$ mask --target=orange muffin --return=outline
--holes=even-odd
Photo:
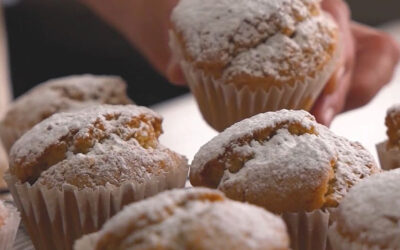
[[[239,250],[289,250],[289,242],[284,223],[280,218],[258,207],[229,200],[220,192],[207,189],[186,189],[169,191],[135,204],[127,206],[122,211],[107,222],[99,232],[82,238],[75,243],[75,250],[98,250],[139,249],[143,250],[158,249],[173,249],[220,250],[224,249]]]
[[[0,139],[0,189],[6,188],[6,184],[3,179],[4,174],[5,172],[8,168],[8,158],[6,154],[3,146]]]
[[[355,186],[342,201],[335,215],[335,221],[329,231],[329,237],[333,250],[395,250],[400,249],[400,229],[399,225],[400,217],[400,192],[397,191],[400,189],[400,170],[393,170],[369,178]]]
[[[400,105],[395,105],[389,109],[386,116],[385,123],[387,127],[387,131],[388,139],[385,141],[377,145],[377,149],[382,169],[389,170],[394,169],[400,167]]]
[[[211,126],[220,131],[243,119],[262,112],[279,110],[283,108],[309,110],[325,85],[338,67],[340,51],[338,30],[331,18],[322,11],[319,0],[275,0],[245,1],[227,0],[221,1],[181,0],[172,13],[172,29],[170,33],[170,43],[175,58],[179,62],[204,117]]]
[[[291,239],[293,249],[325,249],[330,210],[334,209],[352,186],[364,178],[379,171],[372,157],[360,144],[351,142],[330,132],[329,129],[317,123],[312,115],[304,111],[282,111],[264,113],[242,121],[230,127],[201,148],[192,162],[190,173],[190,180],[193,185],[219,189],[232,199],[250,203],[261,206],[274,213],[281,214],[287,223]]]
[[[103,76],[82,75],[78,76],[70,76],[47,81],[39,85],[14,101],[10,106],[5,116],[0,122],[0,137],[7,151],[8,152],[16,140],[35,125],[55,113],[72,110],[78,110],[92,105],[105,104],[129,104],[133,102],[127,97],[126,90],[126,84],[121,78],[114,76]]]
[[[15,239],[20,221],[20,216],[17,210],[17,209],[10,205],[6,204],[1,200],[0,201],[0,250],[11,250]]]
[[[162,132],[160,116],[147,108],[130,105],[100,105],[79,111],[55,114],[37,125],[25,134],[15,143],[10,152],[10,167],[6,180],[36,249],[71,249],[74,240],[85,234],[98,230],[105,221],[127,204],[153,195],[163,190],[183,187],[187,178],[188,167],[186,158],[166,148],[159,143],[158,138]]]

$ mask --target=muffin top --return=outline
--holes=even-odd
[[[312,115],[304,111],[297,111],[281,110],[283,111],[263,113],[242,121],[227,129],[201,148],[193,160],[190,175],[190,181],[195,186],[204,186],[221,190],[230,198],[241,201],[245,201],[262,206],[275,213],[309,211],[317,209],[337,206],[342,198],[353,185],[365,177],[379,171],[372,157],[360,144],[351,142],[341,137],[335,135],[327,128],[317,123]]]
[[[113,76],[104,76],[83,75],[79,76],[71,76],[50,80],[37,86],[13,102],[4,118],[0,123],[0,131],[4,130],[4,133],[10,133],[9,130],[13,130],[20,136],[31,128],[36,124],[55,113],[63,111],[67,111],[77,109],[81,109],[92,105],[103,104],[128,104],[133,102],[126,96],[126,84],[121,78]],[[13,142],[9,145],[5,145],[8,152]]]
[[[374,246],[378,246],[372,249],[398,249],[400,240],[400,229],[399,225],[400,219],[400,192],[397,191],[400,189],[400,170],[395,170],[386,172],[371,177],[353,187],[343,200],[340,205],[335,217],[336,223],[336,230],[345,238],[363,245]]]
[[[75,112],[59,113],[54,115],[35,126],[18,140],[11,149],[10,156],[10,173],[22,182],[37,183],[51,187],[60,187],[66,183],[81,188],[103,185],[107,183],[118,186],[125,181],[143,182],[148,178],[161,175],[174,169],[187,169],[186,159],[164,147],[158,142],[158,138],[162,132],[161,124],[162,120],[160,116],[147,108],[131,105],[120,106],[116,105],[100,105]]]
[[[389,138],[388,143],[388,147],[391,148],[400,148],[400,104],[392,106],[389,110],[388,110],[385,123],[387,127],[387,134]]]
[[[319,0],[259,0],[253,1],[239,0],[206,1],[200,0],[181,0],[172,14],[173,31],[182,46],[184,58],[193,63],[196,68],[206,71],[224,82],[255,88],[260,85],[265,85],[267,78],[269,84],[279,86],[285,83],[305,82],[309,78],[313,79],[322,71],[330,71],[324,73],[331,74],[334,69],[324,70],[331,61],[338,56],[338,33],[336,25],[331,20],[321,9]]]
[[[94,234],[94,239],[91,247],[78,242],[75,249],[91,249],[102,250],[111,249],[115,250],[122,249],[174,249],[178,250],[189,249],[207,250],[212,249],[220,249],[245,250],[250,249],[275,250],[288,249],[289,242],[285,226],[282,219],[258,207],[229,200],[221,192],[199,188],[197,189],[185,189],[168,191],[143,201],[135,203],[126,207],[118,214],[108,221],[98,233]]]

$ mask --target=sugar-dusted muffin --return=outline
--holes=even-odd
[[[0,135],[7,152],[8,152],[15,141],[21,136],[35,125],[55,113],[65,111],[81,109],[92,105],[105,104],[129,104],[133,102],[127,97],[126,90],[126,84],[121,78],[114,76],[103,76],[81,75],[79,76],[70,76],[47,81],[39,85],[14,101],[10,106],[5,116],[0,122]]]
[[[400,168],[400,103],[391,107],[387,112],[385,123],[387,127],[387,131],[388,139],[385,141],[377,145],[377,149],[382,169],[389,170],[397,168]]]
[[[229,200],[222,193],[208,189],[198,188],[196,189],[184,189],[165,192],[143,201],[127,206],[122,211],[107,222],[99,232],[84,237],[76,242],[74,250],[119,250],[126,249],[137,250],[163,249],[178,250],[190,249],[203,250],[222,250],[226,249],[235,250],[289,250],[289,241],[285,226],[282,219],[258,207]]]
[[[18,227],[20,223],[20,216],[16,208],[8,204],[5,204],[1,199],[0,202],[0,250],[11,250],[17,233]]]
[[[331,209],[337,207],[341,200],[352,186],[364,178],[379,171],[372,157],[360,144],[351,142],[341,137],[335,135],[327,128],[317,123],[312,115],[304,111],[283,111],[263,113],[242,121],[230,127],[201,148],[192,162],[190,174],[190,181],[195,186],[204,186],[221,190],[231,199],[247,202],[261,206],[277,214],[282,214],[288,225],[293,249],[325,249],[326,233]],[[303,227],[314,227],[316,228],[300,229]],[[306,224],[296,225],[299,221]],[[321,239],[312,239],[319,236]],[[309,221],[308,225],[303,221]]]
[[[183,187],[188,173],[188,167],[186,158],[166,148],[159,143],[158,138],[162,132],[160,116],[147,108],[130,105],[100,105],[79,111],[55,114],[34,127],[20,138],[13,146],[10,153],[10,168],[6,180],[18,207],[22,214],[22,218],[34,244],[37,249],[71,249],[74,240],[85,234],[98,230],[105,221],[127,204],[153,195],[163,190]]]
[[[395,250],[400,249],[400,192],[397,191],[400,189],[400,170],[393,170],[369,178],[355,186],[342,201],[335,215],[335,221],[329,231],[329,236],[333,250]]]
[[[6,154],[3,146],[0,139],[0,190],[4,188],[6,188],[6,184],[3,178],[4,174],[8,168],[8,158]]]
[[[240,120],[262,112],[279,110],[283,108],[309,110],[325,85],[339,66],[340,48],[338,30],[334,22],[321,9],[319,0],[259,0],[255,1],[237,0],[209,1],[197,0],[181,0],[172,13],[172,29],[170,33],[170,43],[174,55],[179,62],[204,117],[211,126],[220,131]]]

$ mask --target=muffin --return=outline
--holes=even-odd
[[[158,249],[186,249],[207,250],[211,249],[218,250],[228,249],[235,250],[289,250],[289,242],[284,222],[278,217],[258,207],[229,200],[220,192],[202,188],[196,189],[176,190],[165,192],[149,199],[127,206],[122,211],[107,222],[99,232],[84,237],[76,242],[74,250],[98,250],[139,249],[143,250]]]
[[[329,231],[329,239],[334,250],[391,250],[400,249],[400,229],[399,225],[400,215],[400,192],[397,191],[400,189],[400,170],[393,170],[377,175],[373,176],[355,186],[342,201],[335,215],[335,221]]]
[[[20,221],[20,216],[17,210],[17,209],[10,205],[6,204],[1,200],[0,201],[0,250],[11,250],[18,230],[18,228]]]
[[[166,148],[159,143],[158,138],[162,132],[160,116],[147,108],[130,105],[101,105],[74,112],[58,113],[40,123],[25,134],[15,143],[10,152],[10,169],[5,178],[22,217],[24,223],[36,249],[42,250],[49,249],[53,250],[72,249],[73,241],[85,234],[91,233],[99,229],[105,221],[127,204],[153,195],[167,189],[184,187],[188,171],[188,166],[186,158]]]
[[[280,110],[282,111],[263,113],[242,121],[230,127],[203,146],[195,156],[191,165],[190,180],[192,185],[219,189],[232,199],[251,203],[265,208],[277,214],[281,214],[286,222],[291,239],[292,249],[315,249],[324,250],[326,246],[327,231],[331,211],[340,204],[341,200],[352,186],[364,178],[379,171],[372,157],[360,144],[352,142],[335,135],[327,128],[317,123],[314,117],[305,111],[298,111]]]
[[[5,152],[5,151],[0,139],[0,190],[6,188],[6,184],[4,181],[3,177],[5,172],[8,168],[8,161],[7,156]]]
[[[0,137],[8,153],[16,140],[35,125],[55,113],[72,110],[78,110],[92,105],[103,104],[129,104],[133,102],[126,96],[126,84],[121,78],[113,76],[104,76],[83,75],[79,76],[72,76],[60,78],[48,81],[39,85],[14,101],[10,106],[5,116],[0,122]]]
[[[387,127],[387,131],[388,139],[385,141],[377,145],[378,154],[382,169],[389,170],[394,169],[400,167],[400,104],[394,106],[389,109],[386,116],[385,123]]]
[[[170,32],[170,44],[175,60],[179,62],[192,92],[205,119],[212,127],[220,131],[241,120],[262,112],[279,110],[284,108],[310,110],[326,83],[332,78],[332,87],[336,84],[332,75],[339,65],[340,46],[337,26],[326,13],[321,10],[320,0],[282,0],[272,1],[268,0],[250,1],[227,0],[221,1],[181,0],[172,13],[172,28]]]

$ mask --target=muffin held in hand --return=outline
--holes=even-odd
[[[334,72],[339,66],[340,51],[338,29],[329,16],[321,10],[320,0],[260,0],[256,1],[234,0],[215,1],[193,0],[181,0],[172,13],[172,29],[170,33],[170,44],[174,55],[179,62],[204,117],[211,126],[220,131],[243,119],[262,112],[279,110],[284,108],[309,110],[324,87],[332,77],[331,86],[335,86]]]
[[[74,250],[100,250],[139,249],[143,250],[158,249],[170,249],[223,250],[227,249],[234,250],[289,250],[289,242],[284,223],[280,218],[258,207],[229,200],[220,192],[207,189],[196,189],[176,190],[165,192],[149,199],[127,206],[122,211],[107,222],[99,232],[84,237],[76,242]]]
[[[389,170],[397,168],[400,168],[400,103],[390,108],[387,113],[385,122],[387,129],[388,140],[385,141],[377,145],[377,149],[382,169]]]
[[[77,110],[93,105],[102,104],[129,104],[133,102],[127,97],[126,90],[126,84],[121,78],[113,76],[102,76],[83,75],[79,76],[71,76],[50,80],[37,86],[13,102],[9,108],[7,113],[2,121],[0,121],[0,137],[7,151],[8,152],[15,141],[21,136],[35,125],[55,113],[64,111]]]
[[[98,230],[105,221],[127,204],[153,195],[164,190],[183,187],[187,178],[188,167],[186,158],[166,148],[159,143],[158,138],[162,132],[160,116],[147,108],[130,105],[121,106],[99,105],[82,111],[56,114],[40,123],[20,138],[13,146],[10,153],[10,168],[6,179],[36,249],[71,249],[74,240],[85,234]]]
[[[355,186],[342,201],[335,215],[335,221],[329,232],[329,237],[333,250],[393,250],[400,249],[400,191],[400,170],[393,170],[377,175],[373,176]]]
[[[17,209],[10,205],[6,204],[1,200],[0,201],[0,250],[11,250],[17,233],[20,222],[20,216],[17,210]]]
[[[304,111],[283,111],[264,113],[242,121],[227,129],[201,148],[191,164],[190,181],[195,186],[204,186],[221,190],[231,199],[247,202],[261,206],[277,214],[282,214],[288,225],[293,249],[325,249],[326,236],[330,213],[330,209],[336,208],[350,188],[362,179],[379,171],[372,157],[360,144],[352,142],[335,135],[327,128],[317,123],[312,115]],[[319,236],[321,239],[312,239]]]

